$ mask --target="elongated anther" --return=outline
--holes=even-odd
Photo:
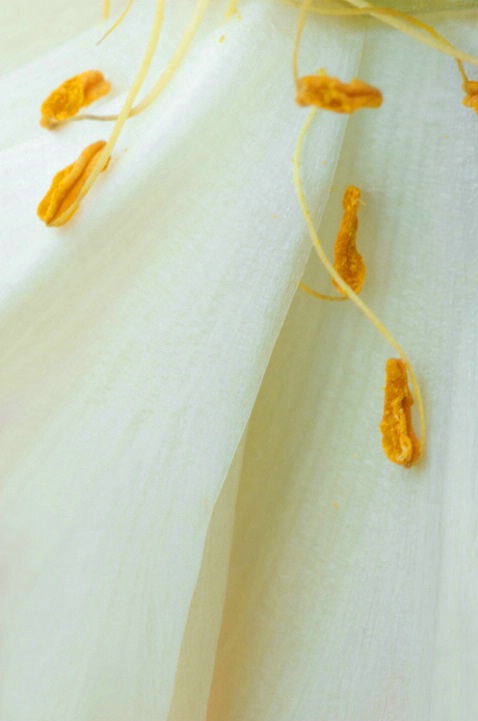
[[[360,294],[366,275],[366,267],[362,257],[356,247],[356,238],[358,227],[358,211],[361,193],[359,188],[350,185],[346,190],[343,197],[343,204],[344,212],[334,249],[334,268],[356,294]],[[345,295],[344,289],[333,279],[333,286],[341,293]]]
[[[54,128],[57,124],[76,115],[80,109],[89,105],[109,92],[112,85],[106,80],[101,72],[96,70],[89,70],[71,78],[65,81],[46,98],[41,107],[41,117],[40,124],[49,129]]]
[[[68,215],[68,209],[73,205],[86,181],[95,168],[102,151],[106,144],[105,141],[98,141],[85,148],[76,161],[56,174],[47,193],[40,203],[37,209],[37,214],[48,226],[63,225],[72,217],[76,209]],[[55,219],[67,213],[60,223],[56,223]]]
[[[354,79],[348,83],[344,83],[337,78],[331,77],[325,74],[301,77],[297,83],[297,89],[296,102],[302,106],[314,106],[337,113],[348,114],[362,108],[378,108],[382,103],[382,93],[376,88],[358,79]]]
[[[409,389],[406,364],[400,359],[392,358],[387,361],[386,368],[386,378],[383,419],[380,424],[380,429],[382,433],[382,445],[387,458],[394,463],[409,467],[416,463],[421,457],[421,443],[414,433],[411,416],[411,410],[413,403],[413,398]]]

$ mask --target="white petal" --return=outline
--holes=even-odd
[[[71,38],[96,23],[101,16],[101,0],[83,0],[79,3],[60,0],[2,0],[0,7],[0,74],[9,72]]]
[[[19,127],[3,157],[2,201],[7,221],[2,253],[1,395],[3,426],[1,521],[2,546],[1,653],[1,716],[10,721],[146,721],[167,718],[181,645],[213,507],[245,427],[265,368],[307,255],[290,174],[293,143],[303,115],[294,104],[289,62],[295,13],[273,2],[246,5],[239,21],[205,34],[168,94],[149,112],[128,124],[112,162],[71,223],[58,231],[42,227],[34,210],[53,173],[72,160],[85,145],[98,137],[98,127],[83,123],[55,134]],[[318,216],[325,204],[341,142],[345,122],[323,116],[309,168]],[[303,59],[314,69],[327,61],[346,76],[354,75],[361,41],[360,34],[350,34],[346,46],[329,24],[312,38]],[[45,78],[52,56],[29,77]],[[85,63],[90,48],[82,38]]]
[[[230,582],[208,719],[212,721],[373,721],[455,721],[474,718],[478,707],[477,578],[476,570],[478,394],[476,367],[478,270],[476,193],[478,186],[477,116],[461,106],[460,79],[452,63],[391,33],[369,33],[360,76],[382,88],[385,100],[381,112],[358,115],[350,122],[330,208],[320,230],[331,249],[341,214],[340,199],[347,183],[361,186],[365,205],[360,212],[359,245],[368,263],[368,279],[362,295],[403,343],[423,384],[430,434],[427,455],[421,466],[406,472],[383,458],[379,436],[385,359],[392,354],[376,331],[349,304],[324,305],[297,294],[270,363],[250,424],[239,494]],[[476,23],[459,26],[451,22],[442,31],[470,50]],[[314,257],[306,275],[313,287],[326,290],[330,282]]]
[[[245,437],[239,446],[213,512],[205,544],[201,568],[191,605],[182,644],[180,657],[176,674],[174,693],[167,721],[184,721],[188,719],[202,721],[206,715],[218,639],[224,606],[232,539],[238,484],[241,473]]]

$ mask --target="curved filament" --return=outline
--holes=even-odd
[[[417,404],[420,427],[420,440],[422,451],[425,447],[426,433],[426,426],[423,402],[419,385],[415,373],[405,352],[389,330],[384,326],[375,314],[360,298],[341,277],[327,257],[315,228],[311,213],[307,203],[300,173],[300,165],[303,143],[318,111],[314,109],[310,113],[298,137],[294,154],[293,164],[294,172],[294,183],[301,210],[308,229],[310,238],[320,260],[335,282],[336,286],[341,288],[343,292],[371,322],[403,361],[410,376]]]

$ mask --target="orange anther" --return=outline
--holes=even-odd
[[[341,277],[352,289],[355,293],[360,294],[366,275],[366,268],[362,257],[356,247],[356,238],[358,227],[358,210],[361,192],[357,187],[349,186],[346,190],[343,197],[343,204],[344,212],[334,249],[334,267]],[[344,291],[334,279],[333,284],[337,290],[345,295]]]
[[[38,206],[37,211],[38,217],[48,225],[57,225],[55,219],[66,213],[76,200],[83,186],[95,167],[103,149],[106,145],[105,141],[97,141],[86,148],[75,162],[57,173],[54,177],[47,193]],[[74,215],[75,209],[61,221],[61,225],[67,222]]]
[[[411,408],[413,404],[413,399],[408,386],[407,369],[405,363],[401,359],[393,358],[387,361],[386,368],[386,380],[383,418],[380,424],[380,429],[382,433],[382,445],[387,458],[393,462],[408,467],[414,464],[421,458],[421,445],[413,430],[411,415]]]
[[[358,79],[354,79],[349,83],[343,83],[338,78],[330,77],[325,74],[309,76],[302,77],[298,80],[296,102],[302,106],[313,105],[333,112],[349,114],[361,108],[378,108],[382,103],[382,93],[376,88]]]
[[[463,100],[463,105],[467,107],[473,108],[478,115],[478,81],[472,81],[468,80],[464,89],[466,94]]]
[[[111,84],[105,80],[103,74],[96,70],[90,70],[73,77],[67,80],[51,93],[41,106],[42,117],[40,123],[44,127],[51,129],[58,123],[76,115],[80,109],[89,105],[96,100],[110,92]]]

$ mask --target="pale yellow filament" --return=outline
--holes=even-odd
[[[138,73],[128,93],[126,100],[113,128],[109,139],[99,158],[94,170],[83,187],[76,201],[68,210],[68,218],[72,215],[107,164],[112,152],[130,112],[137,95],[145,79],[153,58],[158,42],[164,18],[165,0],[156,0],[156,8],[152,27],[143,59]],[[66,213],[58,217],[52,225],[61,225],[66,218]]]
[[[97,43],[97,45],[100,45],[124,20],[132,6],[134,0],[128,0],[127,5],[119,17],[112,26],[111,26]]]
[[[430,28],[424,24],[408,15],[397,10],[376,9],[364,0],[345,0],[348,4],[353,6],[362,10],[366,10],[372,17],[376,17],[392,27],[401,31],[413,38],[456,59],[478,66],[478,58],[463,52],[455,48],[447,41],[443,42],[443,38],[436,33],[434,38],[433,34],[429,36]],[[410,24],[427,28],[427,34],[423,34],[415,31],[413,27],[411,28],[406,24]]]
[[[130,111],[128,117],[133,117],[141,113],[154,102],[170,81],[180,66],[189,49],[211,0],[198,0],[193,16],[169,62],[157,82],[146,96],[135,106]],[[91,114],[83,114],[67,120],[66,122],[74,122],[82,120],[113,121],[118,119],[119,115],[109,115],[103,116]]]
[[[105,21],[109,16],[110,12],[110,0],[103,0],[102,11],[102,17]]]
[[[463,89],[467,94],[471,94],[470,93],[469,79],[464,69],[463,64],[460,60],[456,60],[456,63],[461,76],[463,81]]]
[[[353,8],[334,8],[311,4],[308,0],[300,3],[296,0],[282,0],[287,4],[302,8],[306,3],[310,4],[307,11],[322,15],[335,16],[357,16],[368,15],[400,31],[417,41],[453,58],[458,61],[465,62],[478,67],[478,57],[462,51],[454,46],[429,25],[399,10],[376,7],[362,0],[342,0],[354,6]]]
[[[316,299],[331,302],[345,301],[348,298],[345,296],[333,296],[320,293],[314,290],[307,285],[299,281],[298,288],[307,294]]]
[[[154,102],[172,78],[182,62],[199,28],[209,4],[211,0],[198,0],[193,16],[181,39],[181,40],[163,73],[151,90],[140,103],[133,108],[130,115],[134,116],[142,112]]]
[[[300,8],[300,12],[297,24],[296,34],[294,43],[292,63],[293,75],[296,86],[299,78],[298,65],[298,57],[300,45],[305,24],[307,18],[307,14],[312,4],[312,0],[303,0]]]
[[[298,137],[294,154],[293,164],[294,172],[294,183],[299,202],[308,230],[310,238],[319,258],[326,269],[345,294],[372,323],[404,362],[411,379],[418,410],[420,426],[420,438],[422,454],[425,448],[426,436],[426,426],[423,402],[419,385],[414,371],[405,352],[388,329],[384,326],[378,318],[341,277],[328,258],[315,229],[311,213],[306,200],[301,177],[300,168],[303,143],[317,113],[319,109],[312,109]]]

